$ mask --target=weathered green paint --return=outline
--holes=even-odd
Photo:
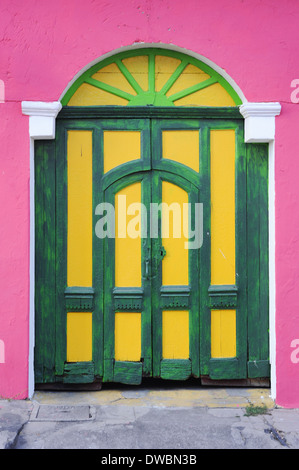
[[[66,119],[82,119],[86,120],[97,119],[148,119],[152,118],[161,119],[202,119],[206,120],[211,119],[228,119],[239,120],[243,123],[243,117],[240,112],[238,107],[166,107],[164,106],[158,107],[146,105],[144,106],[133,106],[129,107],[113,106],[106,107],[96,106],[81,106],[63,107],[57,117],[57,120]]]
[[[139,385],[142,381],[142,363],[134,362],[128,362],[116,361],[114,365],[114,381],[126,384],[135,385]]]
[[[253,361],[248,361],[248,377],[251,378],[260,378],[269,377],[270,375],[270,367],[269,360],[255,360]]]
[[[41,382],[51,382],[55,380],[55,372],[54,368],[55,356],[55,341],[56,265],[56,255],[55,250],[56,240],[55,217],[55,142],[37,141],[35,145],[35,251],[35,332],[36,336],[34,361],[35,367],[35,379],[37,383]]]
[[[160,367],[160,375],[162,379],[171,380],[186,380],[191,376],[192,372],[192,368],[191,361],[187,359],[186,360],[182,360],[162,359]]]
[[[65,302],[65,307],[67,311],[83,311],[92,312],[94,308],[94,289],[85,287],[67,287],[64,292]]]
[[[268,318],[268,198],[267,191],[268,177],[267,144],[243,144],[243,123],[237,108],[196,109],[192,108],[157,108],[149,106],[139,108],[63,109],[57,120],[56,140],[35,142],[35,187],[36,287],[36,335],[35,358],[36,382],[89,383],[96,379],[139,384],[143,375],[183,380],[189,376],[209,376],[214,380],[269,376]],[[67,129],[93,130],[93,227],[98,219],[94,210],[99,202],[114,202],[114,195],[124,186],[142,180],[142,201],[146,206],[151,202],[161,202],[161,181],[164,179],[178,185],[189,193],[189,202],[203,202],[203,243],[200,250],[190,250],[190,285],[171,289],[161,286],[161,239],[144,239],[142,254],[142,275],[145,280],[145,257],[151,252],[150,282],[144,282],[141,289],[114,289],[114,239],[101,240],[93,232],[93,285],[91,289],[79,287],[68,288],[66,283],[67,251],[67,139]],[[235,286],[210,286],[210,129],[236,129],[236,264],[237,278]],[[167,309],[185,308],[190,310],[190,360],[162,360],[161,341],[161,311]],[[114,362],[114,311],[128,311],[142,311],[142,363]],[[130,162],[103,175],[103,133],[104,129],[142,130],[141,161]],[[93,357],[91,363],[66,364],[66,320],[67,310],[93,311]],[[166,129],[200,129],[200,174],[180,164],[162,158],[161,128]],[[237,308],[237,357],[230,359],[211,359],[211,308]],[[153,269],[158,275],[153,279]],[[133,118],[135,110],[138,118]]]
[[[269,376],[269,346],[268,323],[269,300],[268,297],[269,286],[268,273],[268,229],[268,160],[267,162],[268,150],[268,144],[251,144],[247,150],[248,154],[247,167],[247,241],[248,263],[247,263],[248,275],[248,377],[265,377]]]
[[[62,381],[67,384],[77,384],[90,383],[94,382],[95,375],[94,364],[93,362],[81,362],[77,363],[66,363],[64,366],[64,373]]]

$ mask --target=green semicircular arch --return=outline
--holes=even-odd
[[[234,89],[225,78],[208,65],[192,56],[175,51],[157,48],[140,48],[116,54],[92,66],[75,81],[65,93],[61,100],[62,106],[76,106],[118,104],[130,106],[235,106],[242,104],[242,100]],[[94,101],[94,96],[102,96]]]

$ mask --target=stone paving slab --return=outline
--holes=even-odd
[[[95,409],[93,406],[85,405],[58,405],[54,404],[52,405],[35,403],[32,411],[30,415],[30,421],[39,421],[43,422],[48,421],[60,422],[71,421],[89,421],[95,418]]]
[[[18,401],[14,400],[0,400],[0,449],[8,449],[14,446],[16,440],[18,435],[22,429],[24,425],[28,422],[31,412],[33,408],[33,403],[27,400],[22,400]]]

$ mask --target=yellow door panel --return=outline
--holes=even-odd
[[[67,267],[67,280],[68,286],[92,286],[92,131],[77,131],[68,131],[67,153],[68,163],[68,200]]]
[[[218,285],[226,285],[235,284],[235,130],[212,130],[211,133],[211,284]]]
[[[92,360],[92,313],[88,312],[68,312],[67,317],[67,362],[83,362]]]
[[[115,286],[120,287],[141,287],[141,210],[138,211],[138,204],[140,210],[141,196],[141,183],[134,183],[118,192],[115,196],[115,282]],[[132,215],[127,214],[128,209],[131,204],[137,205],[136,213]]]
[[[211,310],[211,358],[217,358],[236,357],[236,310]]]
[[[189,359],[189,311],[172,311],[168,310],[162,312],[162,355],[163,359]]]
[[[162,157],[168,159],[176,161],[189,167],[195,171],[199,173],[199,130],[171,130],[167,131],[165,129],[162,133]]]
[[[131,312],[117,312],[115,315],[115,361],[140,361],[141,357],[141,313]]]
[[[112,169],[117,167],[127,162],[140,159],[141,153],[141,135],[140,131],[104,131],[104,173],[106,173]]]
[[[166,251],[166,255],[162,262],[162,285],[188,285],[188,249],[185,248],[185,244],[188,240],[188,221],[183,215],[183,205],[188,203],[188,193],[178,186],[163,180],[162,185],[162,244]]]

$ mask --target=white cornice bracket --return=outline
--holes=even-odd
[[[276,102],[277,103],[245,103],[240,106],[240,111],[245,119],[245,143],[267,143],[273,141],[275,137],[275,116],[279,115],[281,110],[281,104]]]
[[[61,103],[59,101],[55,102],[45,102],[23,101],[22,104],[22,113],[29,116],[29,131],[30,137],[37,140],[46,139],[55,139],[55,121],[58,114],[62,107]]]

